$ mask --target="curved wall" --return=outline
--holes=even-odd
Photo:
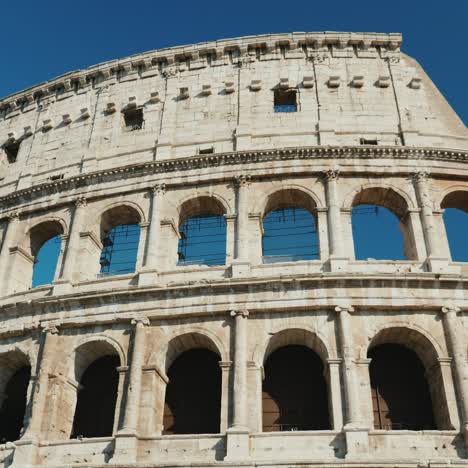
[[[2,242],[0,254],[0,393],[14,369],[28,361],[32,368],[23,433],[19,440],[0,445],[5,466],[80,466],[180,464],[248,463],[363,466],[419,466],[421,459],[434,461],[434,466],[465,465],[468,442],[467,327],[467,264],[452,261],[442,216],[451,192],[467,193],[468,131],[418,64],[400,52],[400,34],[295,33],[242,38],[151,52],[71,73],[0,101],[1,182],[0,187]],[[272,350],[291,344],[313,348],[324,364],[331,430],[262,433],[262,378],[265,359]],[[401,344],[415,351],[424,366],[432,400],[436,430],[375,430],[367,350],[385,343]],[[165,391],[169,366],[184,350],[207,348],[219,356],[222,376],[220,434],[162,435]],[[265,263],[262,257],[262,220],[280,195],[307,202],[316,219],[320,260]],[[107,354],[119,357],[119,385],[112,437],[70,439],[81,375],[94,360]],[[355,261],[350,211],[357,202],[385,205],[400,218],[407,261]],[[214,208],[224,215],[227,225],[225,266],[177,265],[179,226],[189,214]],[[135,273],[102,277],[98,274],[104,227],[137,221],[141,229]],[[30,288],[36,244],[57,233],[63,245],[53,284]],[[297,112],[274,112],[275,90],[295,90]],[[142,110],[144,125],[125,126],[125,112]],[[8,152],[16,142],[20,146],[15,159]]]

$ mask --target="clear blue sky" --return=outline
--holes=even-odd
[[[1,8],[2,26],[0,47],[1,59],[0,96],[4,96],[59,75],[104,61],[152,49],[245,35],[298,31],[339,31],[402,32],[404,37],[403,50],[420,62],[464,121],[468,124],[468,103],[466,85],[468,66],[466,43],[468,0],[393,0],[389,2],[337,0],[325,1],[297,0],[293,2],[275,1],[222,1],[88,0],[69,2],[54,0],[3,0]]]

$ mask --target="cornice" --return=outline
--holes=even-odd
[[[281,45],[291,51],[291,58],[297,58],[300,53],[307,57],[312,56],[314,52],[323,53],[336,48],[338,58],[341,56],[339,52],[349,48],[349,52],[363,58],[370,56],[377,56],[377,47],[382,57],[398,54],[402,41],[402,35],[397,33],[306,32],[294,32],[279,34],[250,36],[161,49],[138,54],[94,65],[86,69],[71,72],[6,97],[0,100],[0,109],[15,110],[25,103],[30,104],[39,96],[43,96],[60,89],[67,92],[87,87],[96,77],[102,81],[135,75],[131,78],[159,75],[165,76],[164,67],[177,66],[177,71],[212,66],[234,64],[259,60],[254,51],[259,48],[274,56]],[[183,69],[177,65],[183,62]]]
[[[168,159],[129,165],[92,172],[41,184],[10,193],[0,198],[0,204],[9,210],[20,202],[29,201],[38,198],[71,190],[79,191],[89,185],[110,182],[121,178],[140,177],[156,174],[167,175],[171,173],[225,166],[233,166],[245,164],[260,164],[272,161],[290,160],[359,159],[431,160],[468,163],[468,151],[436,148],[368,146],[318,146],[314,147],[295,147],[264,150],[254,150],[220,153],[203,156],[198,155],[190,157],[177,159]],[[414,168],[401,169],[409,174],[414,173]]]

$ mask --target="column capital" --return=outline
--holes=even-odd
[[[424,170],[418,170],[420,171],[416,171],[411,174],[412,178],[417,182],[424,182],[428,180],[430,175],[430,174],[428,171]]]
[[[163,183],[158,183],[151,187],[151,191],[153,194],[153,196],[160,195],[164,195],[166,191],[166,185],[163,181]]]
[[[250,175],[246,174],[240,174],[242,175],[235,176],[234,181],[235,186],[238,187],[244,187],[250,184],[252,179]]]
[[[55,335],[59,334],[59,329],[60,323],[56,322],[57,323],[50,323],[40,324],[41,332],[44,334],[50,334]]]
[[[87,199],[84,197],[80,197],[76,199],[74,203],[75,203],[76,208],[85,208],[87,205]]]
[[[240,316],[243,317],[247,318],[249,315],[249,311],[247,310],[231,310],[230,313],[231,316],[234,317]]]
[[[10,222],[14,222],[19,221],[20,213],[19,211],[14,211],[9,213],[8,213],[7,217],[9,221]]]
[[[442,307],[441,309],[441,313],[444,315],[453,314],[457,315],[456,314],[461,311],[460,307],[456,306],[453,304],[447,304],[447,305]]]
[[[334,307],[335,312],[339,313],[344,312],[353,313],[355,310],[353,306],[343,304],[345,305],[338,305]]]
[[[149,326],[150,324],[150,322],[148,318],[146,317],[135,317],[131,319],[131,325],[135,325],[136,328],[139,324],[141,324],[144,326]]]
[[[322,172],[325,179],[328,180],[334,180],[338,179],[340,172],[340,168],[339,166],[335,166],[335,167],[328,169]]]

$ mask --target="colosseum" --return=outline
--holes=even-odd
[[[456,251],[445,216],[451,211],[468,217],[468,131],[418,63],[400,51],[401,34],[324,32],[252,36],[153,51],[75,71],[0,100],[0,226],[2,240],[0,254],[0,459],[5,467],[209,467],[218,466],[399,468],[468,466],[468,264],[466,234],[460,233],[465,256]],[[356,224],[373,214],[376,209],[395,217],[401,252],[376,258],[358,252]],[[374,233],[371,221],[364,229],[383,250],[392,243]]]

